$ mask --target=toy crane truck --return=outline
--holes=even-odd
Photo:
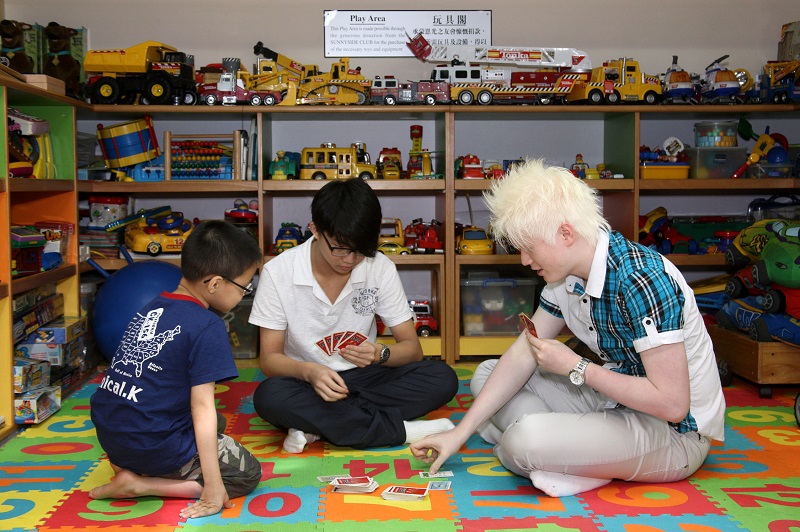
[[[795,102],[800,101],[800,60],[793,61],[771,61],[764,65],[762,73],[759,77],[759,84],[757,88],[759,101],[770,102],[777,104]]]
[[[435,66],[430,79],[435,82],[446,82],[450,84],[450,93],[453,103],[468,105],[475,103],[486,105],[493,103],[529,104],[550,104],[569,93],[574,83],[581,79],[588,79],[591,68],[591,61],[585,52],[569,48],[513,47],[431,46],[422,34],[418,34],[407,44],[414,56],[423,61],[440,63]]]
[[[254,48],[254,52],[261,55],[273,64],[273,75],[277,76],[282,73],[288,77],[280,82],[286,84],[282,105],[319,104],[350,104],[363,105],[369,101],[371,81],[362,75],[359,68],[351,69],[348,58],[342,58],[331,65],[329,72],[321,72],[316,65],[305,65],[263,46],[260,42]],[[261,88],[269,77],[255,86]]]
[[[587,101],[591,104],[600,104],[604,103],[615,104],[622,102],[643,102],[649,104],[655,104],[660,101],[663,91],[659,77],[642,73],[638,62],[628,58],[605,61],[602,66],[592,69],[591,78],[577,81],[565,98],[566,102]]]
[[[126,49],[91,50],[86,53],[84,60],[84,68],[89,78],[86,87],[88,96],[92,104],[133,104],[138,98],[141,104],[167,104],[178,103],[186,105],[195,105],[197,97],[193,58],[169,45],[153,41],[146,41]]]
[[[283,94],[278,90],[261,89],[257,88],[258,83],[250,73],[241,65],[241,61],[237,58],[224,58],[223,63],[223,70],[217,82],[199,85],[198,94],[200,100],[208,105],[214,105],[218,103],[225,105],[236,105],[246,103],[255,106],[263,104],[269,106],[275,105],[281,102]]]

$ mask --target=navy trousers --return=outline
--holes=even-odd
[[[374,365],[340,372],[350,393],[347,398],[334,402],[325,402],[307,382],[292,377],[275,377],[264,380],[256,389],[253,399],[255,409],[260,417],[277,427],[284,429],[292,428],[318,435],[334,445],[360,448],[402,445],[406,438],[403,420],[413,420],[441,407],[453,398],[458,388],[458,379],[452,368],[442,361],[421,361],[396,368]]]

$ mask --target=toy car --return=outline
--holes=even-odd
[[[439,330],[438,321],[434,318],[429,304],[427,300],[408,300],[411,309],[413,313],[413,320],[418,337],[428,337]],[[388,334],[386,327],[379,316],[376,316],[376,322],[377,334],[380,336]]]
[[[740,231],[732,243],[727,249],[725,255],[727,265],[735,271],[752,262],[759,259],[761,253],[769,241],[774,238],[800,244],[800,221],[794,221],[779,219],[765,219],[756,222]]]
[[[432,219],[430,223],[425,226],[421,236],[417,238],[414,249],[415,252],[428,254],[444,252],[443,244],[439,236],[438,229],[442,225],[438,220]]]
[[[800,345],[800,320],[792,317],[785,313],[775,314],[766,313],[763,308],[761,296],[750,296],[745,298],[732,300],[726,303],[716,315],[718,326],[729,329],[738,329],[748,332],[752,338],[760,342],[777,340],[794,345]]]
[[[456,251],[461,254],[474,254],[485,255],[494,254],[494,242],[489,239],[485,230],[474,226],[464,226],[458,234],[456,238]]]
[[[438,331],[438,322],[433,316],[429,302],[426,300],[409,300],[409,305],[414,315],[414,322],[417,335],[423,337],[427,337]]]
[[[284,151],[278,151],[274,160],[270,163],[268,171],[267,179],[278,180],[287,180],[296,179],[298,174],[298,168],[299,154],[288,154]]]
[[[305,241],[303,234],[299,225],[294,223],[289,222],[287,223],[282,223],[276,234],[275,243],[270,246],[270,255],[277,255],[287,250],[299,245]]]
[[[128,227],[125,232],[125,245],[131,252],[146,253],[151,256],[156,256],[162,253],[180,253],[184,242],[195,226],[189,221],[184,219],[183,214],[179,212],[173,212],[169,215],[155,219],[151,218],[140,219],[138,223]]]
[[[378,244],[387,243],[392,243],[398,246],[403,246],[405,242],[405,235],[401,220],[394,218],[381,218],[381,226],[378,240]]]
[[[471,153],[457,158],[455,165],[455,174],[457,178],[466,179],[484,179],[485,177],[482,164],[479,158]]]
[[[382,253],[386,255],[406,255],[410,254],[410,250],[403,245],[399,245],[394,243],[384,242],[378,246],[377,251]]]

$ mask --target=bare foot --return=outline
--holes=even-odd
[[[93,499],[119,499],[134,498],[139,496],[143,486],[142,477],[130,471],[112,466],[115,470],[119,469],[116,474],[109,483],[96,487],[90,491],[89,497]]]

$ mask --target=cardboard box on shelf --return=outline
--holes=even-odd
[[[75,360],[80,358],[84,353],[84,336],[82,335],[66,343],[18,343],[15,347],[15,356],[38,360],[43,360],[47,361],[54,366],[60,366],[69,365]]]
[[[65,344],[86,333],[88,326],[88,320],[86,316],[78,317],[65,317],[63,316],[40,327],[26,338],[24,343],[41,343],[45,344],[50,343]]]
[[[39,302],[32,308],[27,311],[14,315],[13,330],[13,341],[16,342],[22,340],[32,333],[39,327],[44,325],[64,315],[64,295],[59,292]]]
[[[23,393],[48,386],[50,383],[50,366],[49,362],[41,360],[37,360],[21,357],[14,357],[14,393]]]
[[[39,424],[61,408],[61,387],[57,386],[44,388],[15,396],[14,404],[15,408],[15,424]]]

